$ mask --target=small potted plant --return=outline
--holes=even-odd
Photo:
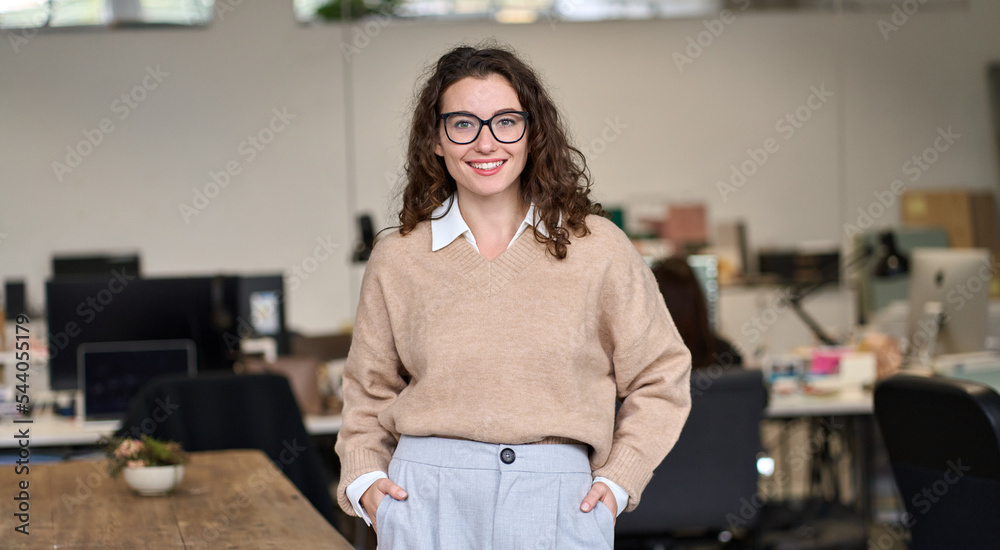
[[[184,464],[190,459],[177,442],[159,440],[143,434],[140,439],[128,437],[104,437],[99,442],[109,459],[108,468],[109,475],[113,478],[122,473],[128,486],[142,496],[154,496],[166,494],[180,482],[184,474]]]

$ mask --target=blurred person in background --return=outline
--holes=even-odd
[[[709,322],[707,301],[694,272],[684,258],[671,257],[658,262],[653,268],[654,275],[667,307],[685,344],[692,354],[692,365],[694,369],[716,366],[727,368],[734,367],[738,368],[743,366],[742,357],[732,345],[713,331]]]

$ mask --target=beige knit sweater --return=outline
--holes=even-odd
[[[376,245],[365,272],[353,339],[345,369],[343,425],[335,447],[343,463],[337,501],[347,514],[355,514],[344,489],[362,473],[387,469],[399,435],[457,438],[500,444],[518,444],[563,438],[590,445],[593,474],[614,481],[630,494],[628,512],[636,507],[653,471],[677,440],[690,408],[690,359],[649,270],[626,236],[608,220],[593,215],[586,219],[591,235],[573,239],[564,261],[553,258],[528,230],[499,257],[488,262],[462,237],[439,251],[431,252],[430,222],[420,223],[407,237],[393,232]],[[615,398],[624,401],[615,422]]]

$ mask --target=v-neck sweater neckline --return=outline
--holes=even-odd
[[[504,252],[492,260],[485,259],[465,238],[457,238],[451,243],[437,252],[453,263],[457,272],[468,278],[475,280],[488,280],[487,293],[491,295],[498,291],[517,276],[529,265],[545,253],[545,246],[534,239],[534,232],[526,229]]]

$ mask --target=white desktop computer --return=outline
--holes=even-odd
[[[907,331],[908,357],[919,357],[925,360],[944,354],[979,352],[985,350],[988,333],[990,283],[994,269],[989,250],[983,249],[930,248],[917,248],[912,252],[909,294],[910,308]]]

